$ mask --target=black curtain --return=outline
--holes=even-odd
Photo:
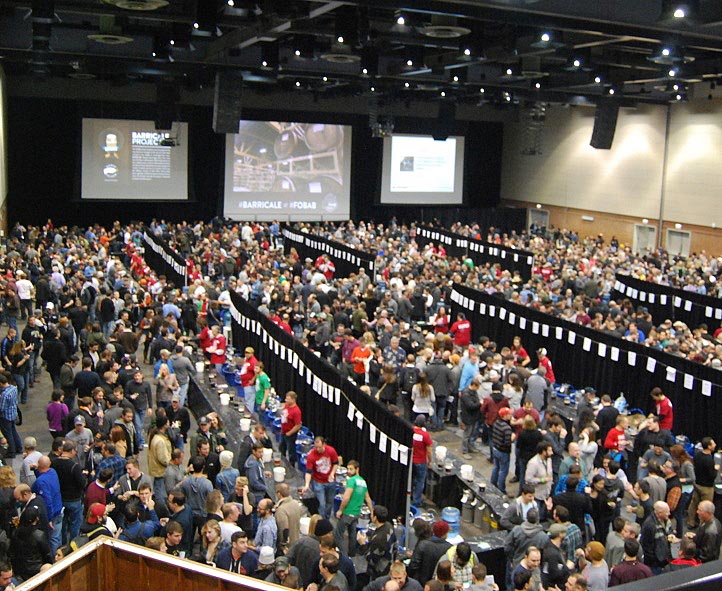
[[[577,387],[593,386],[600,394],[609,393],[613,398],[623,392],[631,407],[649,411],[654,406],[648,392],[654,387],[660,387],[671,400],[675,408],[674,431],[698,440],[705,436],[722,437],[722,425],[719,420],[722,412],[722,373],[700,364],[568,322],[465,286],[455,284],[451,296],[453,314],[463,311],[472,322],[474,340],[481,335],[488,335],[501,345],[511,344],[514,336],[520,336],[525,348],[536,362],[535,350],[542,347],[546,348],[554,369],[557,382],[572,384]]]
[[[327,254],[336,267],[335,277],[348,277],[353,273],[357,274],[360,267],[364,267],[369,276],[375,277],[375,255],[348,247],[342,243],[318,236],[296,231],[290,228],[283,228],[284,244],[284,251],[287,255],[293,247],[302,259],[309,257],[314,260],[322,254]]]
[[[678,289],[642,280],[617,272],[612,298],[618,301],[626,298],[648,309],[654,320],[655,324],[659,324],[666,319],[679,320],[686,324],[693,329],[703,323],[707,324],[709,331],[714,332],[722,322],[722,301],[718,298]]]
[[[169,282],[171,282],[177,287],[182,287],[186,285],[187,271],[186,260],[167,244],[165,240],[157,236],[150,234],[146,231],[143,235],[143,239],[145,244],[143,256],[150,267],[155,271],[157,275],[165,275]]]
[[[533,252],[510,248],[446,231],[437,227],[420,227],[417,231],[416,240],[422,247],[431,242],[443,244],[448,255],[462,259],[471,258],[475,265],[500,264],[504,270],[517,271],[526,282],[531,278],[534,260]]]
[[[393,516],[405,516],[408,488],[408,479],[411,461],[413,428],[409,423],[392,415],[377,401],[364,394],[325,360],[318,357],[290,335],[283,331],[235,293],[231,293],[233,326],[233,342],[237,350],[247,346],[253,347],[259,360],[263,361],[273,386],[280,395],[292,389],[298,394],[298,403],[302,411],[303,423],[316,435],[324,435],[346,462],[352,459],[358,460],[374,501],[388,507]],[[385,441],[385,450],[380,449]]]

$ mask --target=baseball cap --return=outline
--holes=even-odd
[[[88,524],[97,524],[100,517],[104,515],[106,510],[106,506],[100,503],[96,503],[91,506],[90,510],[90,514],[88,517]]]
[[[510,417],[513,413],[512,409],[506,407],[499,410],[499,416],[504,419]]]
[[[200,425],[209,423],[209,420],[205,415],[198,420],[198,424]]]
[[[567,530],[567,525],[562,524],[558,523],[551,524],[549,531],[549,537],[553,539],[557,537],[561,534],[566,534]]]
[[[539,354],[543,355],[547,355],[547,351],[546,349],[542,347],[543,348],[538,349],[537,352]]]
[[[84,425],[86,424],[85,418],[83,416],[79,415],[75,417],[74,422],[75,425],[81,424]]]
[[[290,565],[290,561],[286,556],[282,556],[275,559],[274,568],[277,571],[289,569]]]
[[[179,394],[173,394],[171,398],[171,402],[180,402],[181,399]]]
[[[253,347],[247,347],[244,349],[245,353],[251,353],[251,354],[255,353],[255,352]]]

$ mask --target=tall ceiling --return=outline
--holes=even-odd
[[[414,0],[341,0],[337,1],[261,0],[0,0],[0,61],[11,76],[68,77],[79,80],[97,78],[119,83],[135,80],[189,88],[213,84],[216,73],[232,71],[243,76],[243,84],[260,93],[280,89],[314,94],[316,98],[362,95],[378,96],[380,101],[445,100],[457,103],[584,102],[612,93],[630,102],[662,102],[684,99],[696,89],[714,87],[722,71],[722,0]]]

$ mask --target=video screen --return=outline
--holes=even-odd
[[[82,124],[82,165],[81,198],[100,200],[188,200],[187,171],[187,123],[174,123],[172,131],[156,131],[152,121],[98,119],[84,118]]]
[[[351,130],[349,126],[322,123],[304,123],[261,121],[240,121],[238,134],[227,134],[224,203],[224,216],[232,219],[281,220],[345,220],[350,216],[350,166]]]

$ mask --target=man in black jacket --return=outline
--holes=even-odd
[[[64,343],[59,340],[60,334],[58,330],[54,330],[49,332],[47,340],[45,341],[41,357],[45,361],[47,370],[52,380],[54,388],[60,388],[60,383],[59,377],[61,368],[68,356],[67,350]]]
[[[569,576],[570,572],[566,564],[561,547],[566,534],[567,526],[559,523],[553,523],[548,531],[549,541],[542,549],[541,573],[542,585],[545,589],[551,589],[556,588],[563,589]]]
[[[579,527],[583,532],[585,525],[585,514],[592,514],[592,504],[589,496],[576,491],[579,481],[579,476],[571,475],[567,477],[566,486],[566,491],[560,494],[555,495],[548,500],[548,504],[555,506],[561,505],[569,509],[570,521]]]
[[[75,459],[77,452],[76,444],[71,441],[65,441],[62,446],[60,456],[53,462],[52,466],[58,475],[64,511],[63,520],[63,544],[66,544],[78,536],[83,519],[83,512],[82,499],[86,484],[86,480],[81,467]]]
[[[720,545],[722,541],[722,526],[719,521],[715,516],[715,505],[710,501],[703,501],[698,504],[697,512],[700,522],[699,528],[696,533],[687,532],[686,536],[694,541],[697,547],[697,557],[704,563],[713,561],[718,559],[720,555]]]
[[[460,395],[460,408],[461,410],[460,419],[464,429],[462,440],[462,452],[464,459],[471,459],[470,453],[475,451],[473,444],[478,431],[478,425],[481,418],[480,410],[481,402],[478,392],[481,385],[481,376],[475,376],[471,381],[468,387],[463,390]]]
[[[451,371],[442,358],[437,353],[424,371],[428,379],[429,384],[433,387],[435,396],[435,413],[432,419],[433,430],[439,430],[443,429],[444,419],[446,411],[447,400],[452,387]]]
[[[410,560],[408,568],[409,576],[416,580],[423,586],[429,581],[433,579],[436,566],[439,560],[447,551],[452,546],[446,539],[450,528],[447,522],[440,520],[435,522],[431,528],[433,533],[431,537],[422,540],[418,542]]]

